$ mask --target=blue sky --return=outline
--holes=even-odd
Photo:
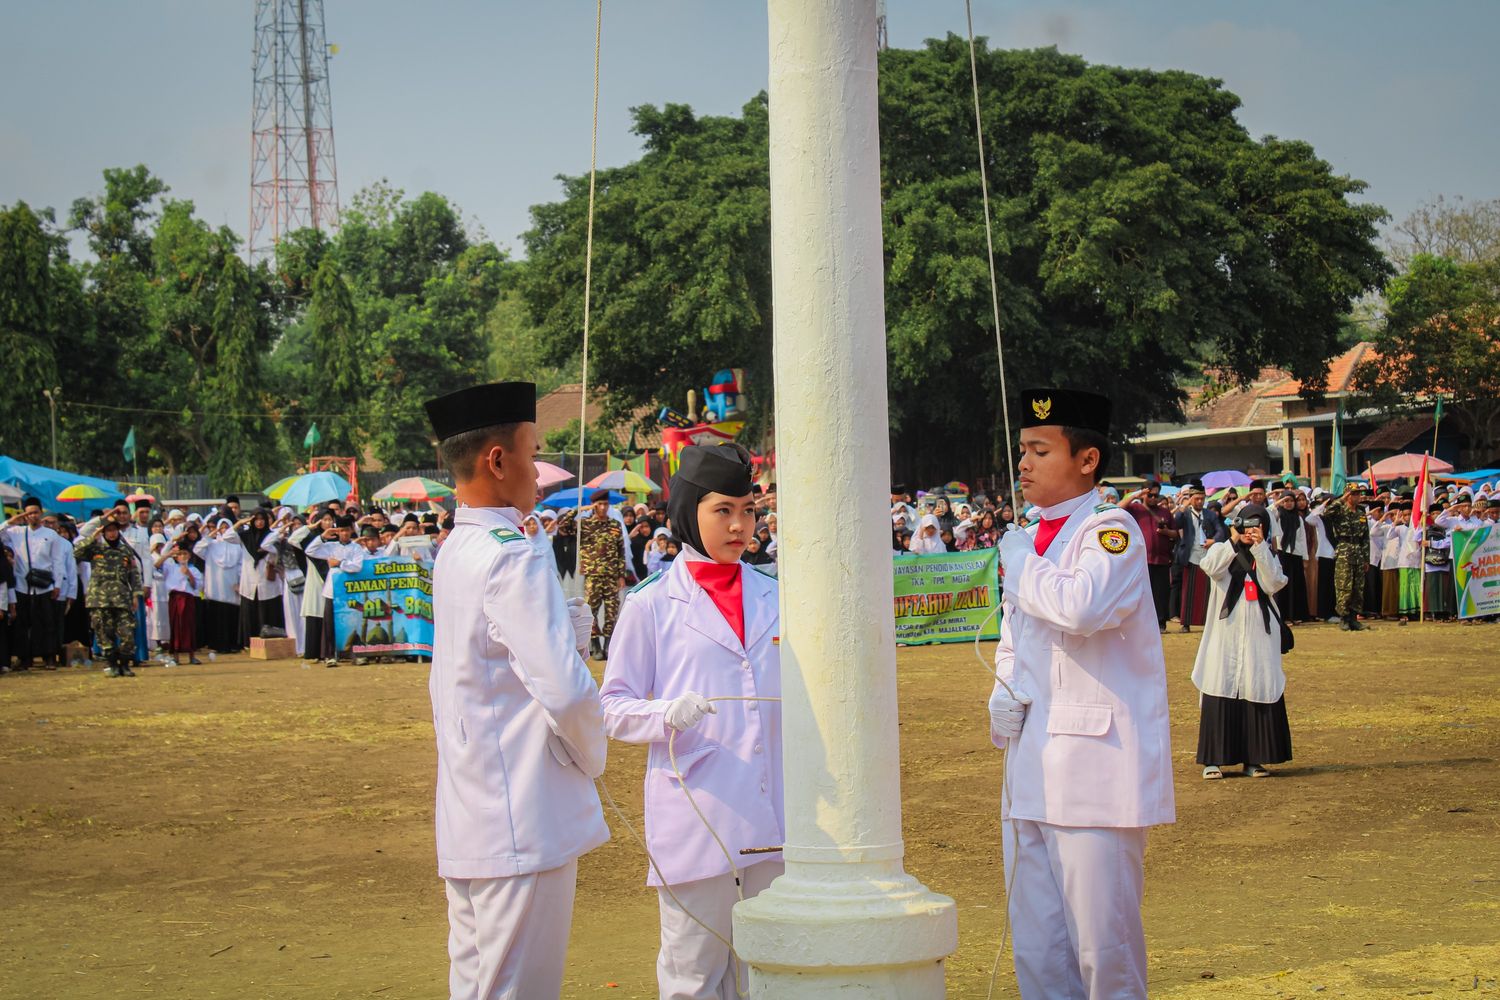
[[[1370,182],[1368,196],[1399,218],[1437,194],[1500,198],[1500,135],[1492,102],[1500,90],[1500,63],[1488,50],[1500,36],[1500,2],[1465,0],[1396,3],[1383,0],[1165,0],[1088,4],[974,0],[976,31],[1004,48],[1054,44],[1094,62],[1186,70],[1220,78],[1244,101],[1240,119],[1252,133],[1307,139],[1338,170]],[[341,47],[330,68],[341,193],[345,201],[359,188],[383,177],[411,194],[431,188],[449,197],[497,242],[518,251],[531,205],[558,197],[556,175],[587,170],[594,4],[581,0],[429,0],[325,0],[328,39]],[[0,205],[20,200],[65,210],[74,197],[100,190],[102,168],[145,163],[212,223],[247,229],[253,6],[251,0],[16,0],[0,7]],[[605,0],[600,165],[623,164],[638,153],[627,109],[642,103],[684,102],[702,113],[733,113],[767,83],[765,4],[740,0]],[[909,47],[964,26],[963,0],[887,0],[892,46]]]

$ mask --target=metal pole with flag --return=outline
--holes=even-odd
[[[132,464],[133,478],[139,480],[137,461],[136,429],[132,424],[123,445],[122,452],[124,459]]]
[[[1418,568],[1419,594],[1419,623],[1425,620],[1426,601],[1425,596],[1425,574],[1426,558],[1429,540],[1427,509],[1431,502],[1431,487],[1429,471],[1430,455],[1424,454],[1422,469],[1416,485],[1413,506],[1414,524],[1420,524],[1422,532],[1422,555],[1421,564]]]
[[[1443,416],[1443,400],[1440,396],[1436,402],[1433,416],[1434,422],[1433,442],[1431,454],[1436,455],[1439,430],[1441,420]]]
[[[1335,498],[1342,496],[1347,486],[1347,478],[1346,457],[1343,449],[1341,424],[1343,415],[1343,404],[1341,399],[1337,406],[1333,428],[1332,447],[1330,461],[1330,491]]]
[[[310,427],[304,439],[304,446],[309,452],[309,457],[311,458],[314,450],[321,440],[321,435],[315,421]]]

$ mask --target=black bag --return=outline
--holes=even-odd
[[[55,588],[54,574],[49,570],[31,567],[31,556],[29,546],[30,529],[27,528],[25,538],[25,546],[28,568],[25,578],[26,585],[33,591],[49,591]]]

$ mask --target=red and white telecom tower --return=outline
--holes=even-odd
[[[250,217],[247,257],[252,262],[271,255],[281,236],[300,228],[325,228],[336,223],[339,205],[328,72],[329,47],[326,43],[322,0],[255,0]]]

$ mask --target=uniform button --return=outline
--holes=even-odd
[[[760,787],[762,792],[767,791],[767,783],[762,780]]]
[[[763,748],[762,744],[756,744],[754,747],[754,753],[759,754],[763,752]]]
[[[752,668],[751,662],[747,659],[742,660],[742,667],[747,670]]]

